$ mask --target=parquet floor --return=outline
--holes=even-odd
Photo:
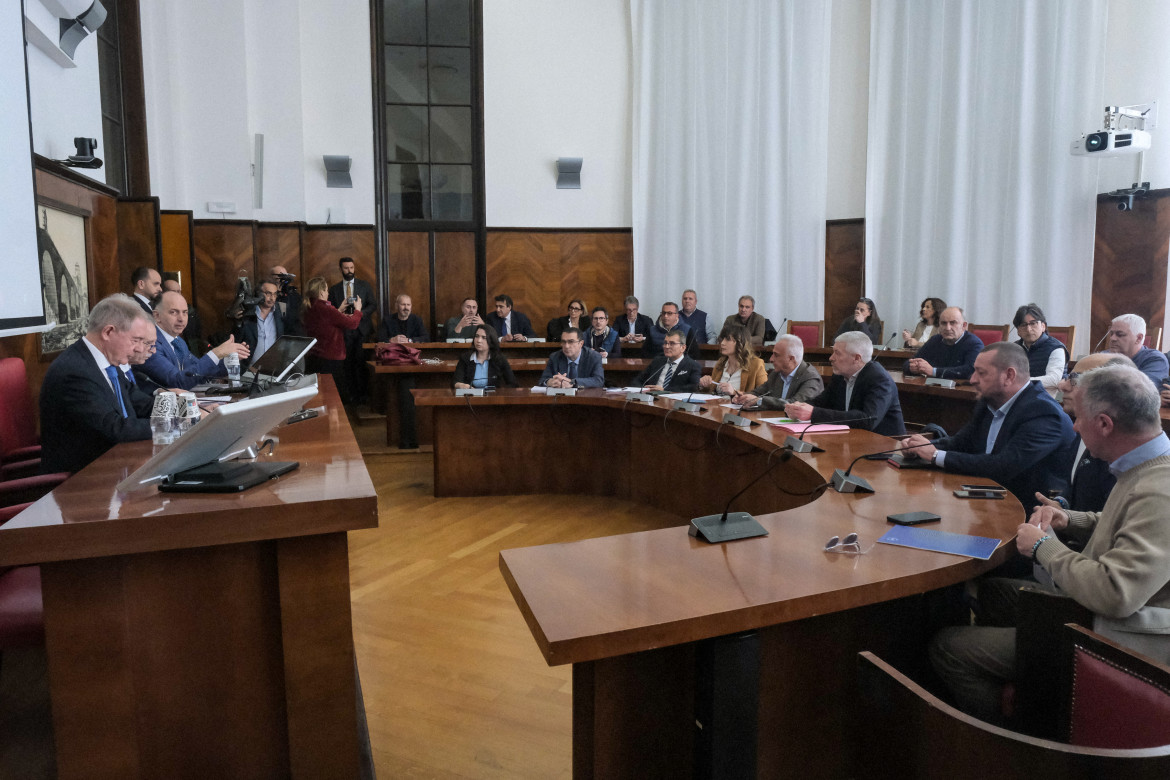
[[[568,777],[571,769],[571,669],[546,666],[498,570],[498,554],[501,549],[558,542],[679,524],[678,518],[642,505],[605,498],[540,495],[494,499],[474,498],[434,499],[429,454],[367,454],[366,461],[380,498],[380,528],[350,534],[351,584],[355,643],[378,777],[481,778]]]

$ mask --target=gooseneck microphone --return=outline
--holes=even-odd
[[[871,493],[875,492],[871,484],[864,478],[851,475],[852,468],[862,459],[870,459],[878,455],[891,455],[924,446],[933,445],[934,441],[929,441],[922,444],[860,455],[851,462],[846,470],[835,469],[831,479],[831,486],[836,492],[843,493],[864,492]]]
[[[1108,338],[1109,334],[1108,330],[1106,333],[1094,348],[1093,351],[1094,353],[1098,351],[1102,343],[1104,343]]]
[[[783,448],[778,448],[772,452],[779,452],[778,458],[729,499],[722,513],[692,519],[688,531],[689,535],[700,538],[709,543],[716,543],[767,535],[768,531],[760,525],[750,513],[744,512],[729,513],[730,507],[734,501],[778,466],[792,458],[792,452]]]

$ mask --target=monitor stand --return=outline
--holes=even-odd
[[[158,487],[163,492],[214,493],[231,493],[240,492],[298,468],[299,462],[280,462],[268,461],[260,463],[224,461],[207,464],[168,476]]]

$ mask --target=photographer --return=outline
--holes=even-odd
[[[301,318],[302,306],[302,297],[295,284],[295,275],[289,273],[285,267],[277,265],[270,269],[270,277],[278,288],[276,300],[276,305],[283,321],[283,333],[290,335],[305,336],[305,331]]]

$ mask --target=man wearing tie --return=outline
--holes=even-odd
[[[189,389],[205,381],[207,377],[226,376],[226,369],[221,360],[234,351],[243,360],[248,358],[251,353],[247,344],[237,343],[232,336],[199,359],[191,354],[186,343],[180,336],[187,324],[188,306],[183,296],[175,292],[165,292],[162,297],[154,314],[157,326],[157,337],[156,350],[136,371],[161,387]]]
[[[349,303],[360,298],[362,315],[358,328],[347,331],[345,335],[346,358],[345,367],[353,403],[358,405],[366,400],[368,384],[368,371],[365,364],[363,344],[370,340],[373,334],[372,316],[377,306],[377,299],[373,287],[366,281],[355,278],[356,268],[354,260],[348,257],[339,259],[339,267],[343,280],[329,288],[328,299],[339,311],[347,312]]]
[[[583,350],[584,342],[579,328],[566,328],[562,334],[562,350],[551,355],[539,381],[540,386],[556,388],[601,388],[604,384],[604,374],[600,356],[592,350]]]
[[[702,371],[701,364],[685,355],[685,335],[681,329],[673,329],[668,332],[662,342],[663,354],[653,360],[650,366],[635,379],[634,384],[649,390],[675,392],[693,392],[698,390]]]
[[[129,384],[123,384],[118,367],[131,361],[144,352],[154,327],[136,301],[123,294],[113,294],[95,305],[88,318],[86,334],[58,356],[46,372],[39,399],[40,407],[42,454],[41,471],[46,473],[79,471],[118,442],[151,439],[149,419],[154,397]]]
[[[513,301],[511,297],[505,294],[494,296],[495,311],[484,317],[486,323],[496,329],[502,342],[515,341],[524,341],[537,337],[526,314],[513,310]]]

